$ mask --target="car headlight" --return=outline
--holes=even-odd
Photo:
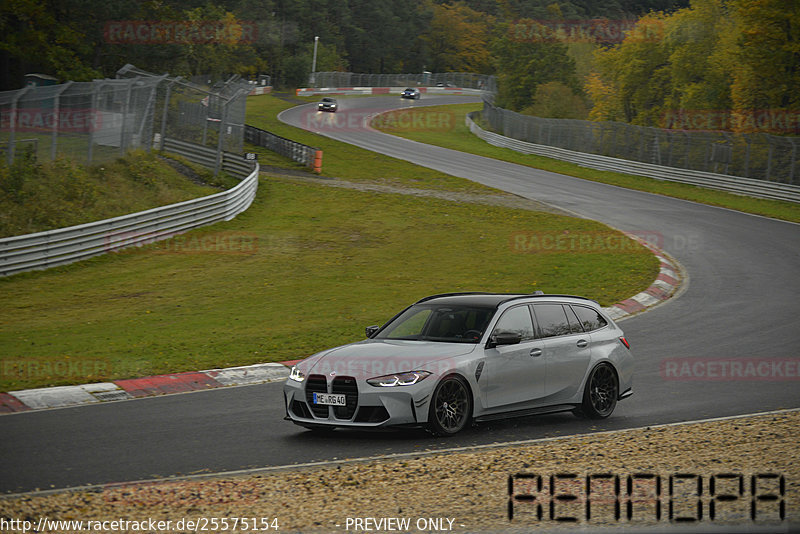
[[[426,371],[413,371],[411,372],[399,373],[372,378],[366,381],[371,385],[377,387],[383,387],[406,386],[413,385],[423,380],[433,373]]]
[[[290,374],[288,378],[291,380],[298,382],[302,382],[305,378],[305,374],[300,371],[297,367],[298,366],[293,366],[291,369]]]

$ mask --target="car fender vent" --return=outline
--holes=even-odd
[[[478,363],[475,373],[475,378],[477,382],[479,380],[483,370],[485,362],[483,361],[482,361]]]

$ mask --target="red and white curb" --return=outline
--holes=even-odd
[[[68,407],[105,402],[179,393],[225,387],[251,385],[283,380],[289,375],[289,368],[284,363],[265,363],[232,368],[168,374],[142,378],[118,380],[110,382],[70,386],[59,386],[0,393],[0,414],[25,411]]]
[[[268,363],[222,369],[167,374],[148,377],[72,386],[59,386],[0,393],[0,414],[76,406],[218,388],[259,384],[283,380],[289,375],[289,368],[299,360],[276,363]],[[616,321],[635,315],[664,302],[675,295],[686,277],[679,263],[635,235],[629,235],[652,251],[661,262],[658,276],[647,290],[604,309]]]
[[[618,321],[643,312],[663,303],[677,294],[687,277],[681,265],[661,250],[653,246],[643,239],[633,234],[625,234],[650,250],[660,260],[659,273],[653,283],[645,290],[631,297],[604,309],[614,320]]]

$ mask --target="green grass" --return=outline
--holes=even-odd
[[[395,194],[369,193],[283,179],[263,179],[253,206],[234,220],[188,234],[174,242],[103,256],[76,265],[0,279],[0,345],[3,355],[0,391],[302,358],[324,348],[359,339],[365,325],[381,323],[415,299],[438,292],[476,290],[511,292],[538,290],[583,294],[608,305],[647,287],[657,273],[658,261],[638,244],[624,251],[599,251],[583,254],[575,250],[526,253],[515,246],[520,232],[535,232],[538,236],[609,235],[608,227],[591,221],[542,213]],[[89,376],[65,376],[56,369],[60,361],[97,371]],[[244,247],[216,246],[221,235],[230,243],[242,239]]]
[[[658,261],[646,250],[600,223],[544,213],[405,195],[355,191],[298,180],[263,176],[254,205],[235,219],[146,247],[110,254],[68,266],[0,279],[0,391],[124,378],[300,358],[325,348],[361,338],[364,325],[381,323],[415,299],[438,292],[469,290],[516,292],[540,290],[586,295],[608,305],[646,288],[657,274]],[[501,192],[295,129],[277,122],[274,115],[293,104],[262,95],[248,100],[248,122],[326,150],[325,173],[353,181],[376,182],[450,191]],[[596,246],[537,249],[534,240],[581,237],[606,237],[626,244],[623,250]],[[288,169],[299,168],[283,158],[264,154],[260,161]]]
[[[413,124],[409,120],[403,121],[401,112],[389,112],[388,117],[376,117],[374,125],[385,132],[413,140],[509,162],[585,179],[736,210],[800,223],[800,204],[796,203],[753,198],[674,182],[661,181],[649,178],[607,171],[602,171],[581,167],[575,164],[535,155],[526,155],[512,150],[491,145],[472,134],[465,125],[465,114],[482,109],[482,103],[439,106],[425,107],[426,111],[434,116],[439,113],[446,118],[447,129],[442,127],[443,119],[435,119],[433,128],[403,127],[408,124]]]
[[[91,222],[170,204],[219,192],[219,188],[196,184],[153,154],[138,151],[105,163],[89,166],[77,164],[72,160],[60,156],[53,162],[38,163],[21,157],[10,167],[0,160],[0,237],[19,235]],[[191,167],[202,181],[229,186],[236,182],[213,178],[212,172],[183,162]]]
[[[248,96],[247,107],[247,123],[273,133],[323,150],[322,175],[346,178],[351,181],[376,182],[394,185],[409,186],[430,189],[485,193],[501,193],[496,190],[470,181],[455,177],[344,143],[282,123],[276,118],[279,112],[297,105],[297,102],[289,102],[271,95]],[[259,149],[248,143],[247,151],[258,152],[260,163],[285,166],[289,161],[264,149]],[[296,100],[318,101],[319,97],[304,97]],[[289,164],[292,168],[303,169],[299,164]]]

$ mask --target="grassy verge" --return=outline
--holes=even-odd
[[[0,160],[0,237],[25,234],[85,223],[144,210],[219,192],[219,188],[193,182],[155,155],[139,151],[100,165],[86,166],[61,157],[52,162],[40,163],[21,157],[10,167]],[[215,179],[211,172],[185,163],[192,171],[198,182],[232,185],[224,180]]]
[[[528,211],[395,194],[368,193],[282,179],[264,179],[253,207],[235,219],[151,247],[103,256],[75,265],[0,280],[0,344],[3,356],[0,391],[300,358],[321,349],[361,338],[365,325],[383,322],[412,300],[435,292],[465,290],[528,291],[537,290],[584,294],[607,305],[647,287],[658,271],[657,260],[639,245],[623,250],[596,250],[588,255],[572,249],[529,255],[515,245],[520,232],[536,232],[538,236],[608,235],[607,227],[591,221]],[[63,376],[71,363],[75,369],[90,369],[89,376]]]
[[[480,103],[424,107],[433,116],[442,115],[433,122],[437,127],[430,128],[418,127],[408,128],[409,124],[428,124],[423,121],[412,122],[400,112],[396,111],[375,119],[373,124],[382,131],[413,140],[554,172],[585,179],[658,194],[664,195],[800,223],[800,204],[795,203],[753,198],[674,182],[665,182],[649,178],[585,168],[574,164],[540,156],[522,154],[512,150],[491,145],[472,134],[464,124],[465,113],[482,109]],[[449,127],[442,128],[443,123]]]
[[[318,101],[319,97],[292,98],[296,102],[290,102],[271,95],[261,95],[247,98],[247,124],[267,130],[273,133],[323,150],[323,175],[337,177],[344,177],[352,181],[366,181],[431,189],[486,193],[501,192],[488,187],[360,148],[282,123],[277,118],[277,114],[296,105],[298,100]],[[248,145],[248,149],[258,153],[260,163],[286,166],[289,161],[264,149],[258,149],[252,145]],[[289,163],[289,166],[300,169],[300,165]]]
[[[649,252],[599,223],[545,213],[390,193],[367,192],[329,187],[318,183],[264,176],[252,207],[235,219],[146,247],[103,256],[73,265],[0,279],[0,391],[115,379],[300,358],[322,349],[361,338],[364,325],[383,322],[412,300],[437,292],[464,290],[519,292],[538,290],[586,295],[608,305],[646,288],[657,273],[659,263]],[[494,190],[280,124],[274,115],[293,104],[262,95],[248,101],[248,123],[326,150],[325,173],[353,181],[377,182],[448,191],[501,194]],[[549,248],[534,245],[561,237],[587,239],[593,245]],[[293,168],[284,158],[264,154],[260,163]],[[596,238],[609,239],[619,246],[597,246]]]

